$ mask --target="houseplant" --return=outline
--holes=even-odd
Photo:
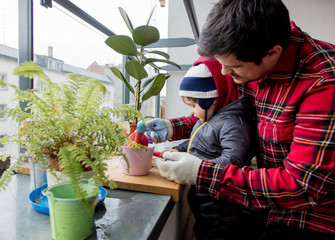
[[[146,25],[144,25],[134,28],[132,23],[125,10],[120,7],[118,8],[125,23],[131,34],[131,37],[124,35],[115,35],[108,37],[104,42],[115,51],[127,57],[127,60],[125,64],[125,70],[127,74],[135,79],[135,84],[132,86],[127,80],[121,71],[114,67],[110,68],[114,75],[124,83],[129,91],[134,95],[134,108],[140,112],[143,102],[151,97],[159,94],[164,86],[169,75],[161,73],[156,73],[149,76],[148,71],[146,67],[150,64],[159,62],[168,64],[180,69],[179,65],[169,60],[170,56],[165,52],[154,50],[150,51],[145,49],[147,46],[160,40],[160,33],[157,28],[149,25],[150,20],[155,8],[151,12]],[[130,118],[132,123],[137,124],[138,120],[135,116],[134,118]],[[153,56],[158,56],[161,58],[151,57]]]
[[[127,80],[123,73],[118,69],[114,67],[110,68],[114,75],[122,81],[130,92],[134,97],[134,109],[140,111],[143,103],[151,97],[159,94],[164,86],[165,82],[169,75],[161,73],[156,73],[149,76],[148,65],[159,62],[168,64],[180,69],[179,65],[169,60],[170,56],[165,52],[154,50],[147,50],[146,47],[160,40],[160,35],[157,28],[149,25],[155,7],[151,12],[146,25],[144,25],[134,28],[132,23],[127,13],[120,6],[119,9],[120,13],[125,23],[131,34],[131,37],[124,35],[115,35],[108,37],[104,42],[115,51],[127,57],[127,61],[125,63],[125,70],[128,75],[135,79],[135,84],[131,85]],[[153,145],[144,150],[136,144],[135,147],[124,146],[123,149],[125,155],[132,158],[135,165],[129,165],[128,160],[125,164],[121,157],[121,169],[123,173],[134,175],[144,175],[148,174],[151,164],[153,149]],[[131,127],[130,135],[135,129],[139,119],[136,117],[129,117],[132,128]],[[144,170],[136,171],[134,167],[140,167],[136,164],[142,164]],[[154,55],[160,58],[152,57]]]
[[[99,187],[108,181],[111,189],[115,188],[116,184],[104,175],[107,168],[106,160],[111,156],[118,156],[123,155],[121,147],[126,138],[119,123],[113,120],[113,116],[121,118],[125,111],[129,116],[134,116],[144,119],[141,113],[132,108],[125,106],[113,109],[100,109],[104,94],[106,90],[103,84],[98,80],[72,74],[68,74],[68,81],[60,85],[50,80],[34,62],[26,62],[14,70],[14,74],[30,78],[38,78],[41,83],[41,91],[33,90],[20,90],[15,85],[9,84],[16,92],[15,100],[28,103],[25,112],[18,107],[5,109],[3,115],[20,123],[18,133],[12,136],[1,139],[1,143],[17,142],[25,151],[17,157],[11,155],[11,159],[16,158],[16,163],[11,165],[3,174],[0,180],[0,189],[5,187],[10,178],[26,158],[30,157],[36,162],[40,163],[53,173],[58,167],[68,178],[75,197],[80,201],[84,208],[90,210],[94,209],[92,199],[99,191]],[[83,188],[82,172],[86,169],[90,169],[95,173],[89,180],[89,192]],[[2,155],[3,160],[9,155]]]

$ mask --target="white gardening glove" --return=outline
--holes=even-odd
[[[197,175],[199,167],[202,161],[197,157],[187,153],[183,152],[163,152],[163,158],[167,159],[167,161],[157,158],[155,160],[157,166],[161,176],[165,177],[169,180],[172,180],[178,183],[188,185],[195,185],[196,183]]]
[[[164,142],[170,138],[171,138],[172,134],[172,126],[170,122],[170,121],[162,119],[156,118],[158,119],[154,119],[147,122],[147,132],[144,134],[148,137],[152,139],[154,143],[159,143]]]

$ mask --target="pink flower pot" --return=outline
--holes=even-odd
[[[128,160],[129,164],[129,169],[126,160],[122,157],[120,157],[120,159],[121,169],[122,173],[129,175],[146,175],[148,174],[152,164],[152,160],[154,149],[154,145],[149,144],[148,149],[140,148],[135,151],[134,148],[123,146],[122,145],[123,152],[126,156]]]

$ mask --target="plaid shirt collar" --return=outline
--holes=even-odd
[[[299,51],[304,41],[304,33],[300,30],[299,26],[298,28],[292,20],[291,23],[291,27],[292,29],[289,43],[287,47],[285,49],[277,64],[273,70],[270,75],[267,76],[260,80],[260,82],[267,81],[265,80],[272,79],[277,81],[279,80],[283,82],[281,83],[289,83],[292,78],[292,74],[293,76],[295,72],[295,69],[299,66],[296,66],[297,61],[296,60],[299,56]]]

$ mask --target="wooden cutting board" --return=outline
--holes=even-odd
[[[148,175],[142,176],[133,176],[127,175],[122,173],[120,168],[119,157],[114,157],[107,161],[108,169],[106,173],[109,179],[113,179],[117,184],[119,189],[129,190],[168,195],[172,196],[172,200],[177,203],[180,199],[184,189],[184,185],[181,185],[162,177],[159,173],[157,166],[153,165]],[[25,174],[29,174],[29,165],[28,163],[21,166],[19,173]],[[103,186],[108,187],[108,182]]]
[[[172,201],[177,202],[180,200],[184,186],[168,180],[161,176],[157,168],[153,165],[150,170],[149,174],[144,176],[132,176],[122,173],[120,168],[119,157],[115,157],[107,161],[108,169],[106,173],[108,179],[112,179],[113,181],[117,183],[117,188],[121,189],[159,194],[168,195],[172,196]]]

